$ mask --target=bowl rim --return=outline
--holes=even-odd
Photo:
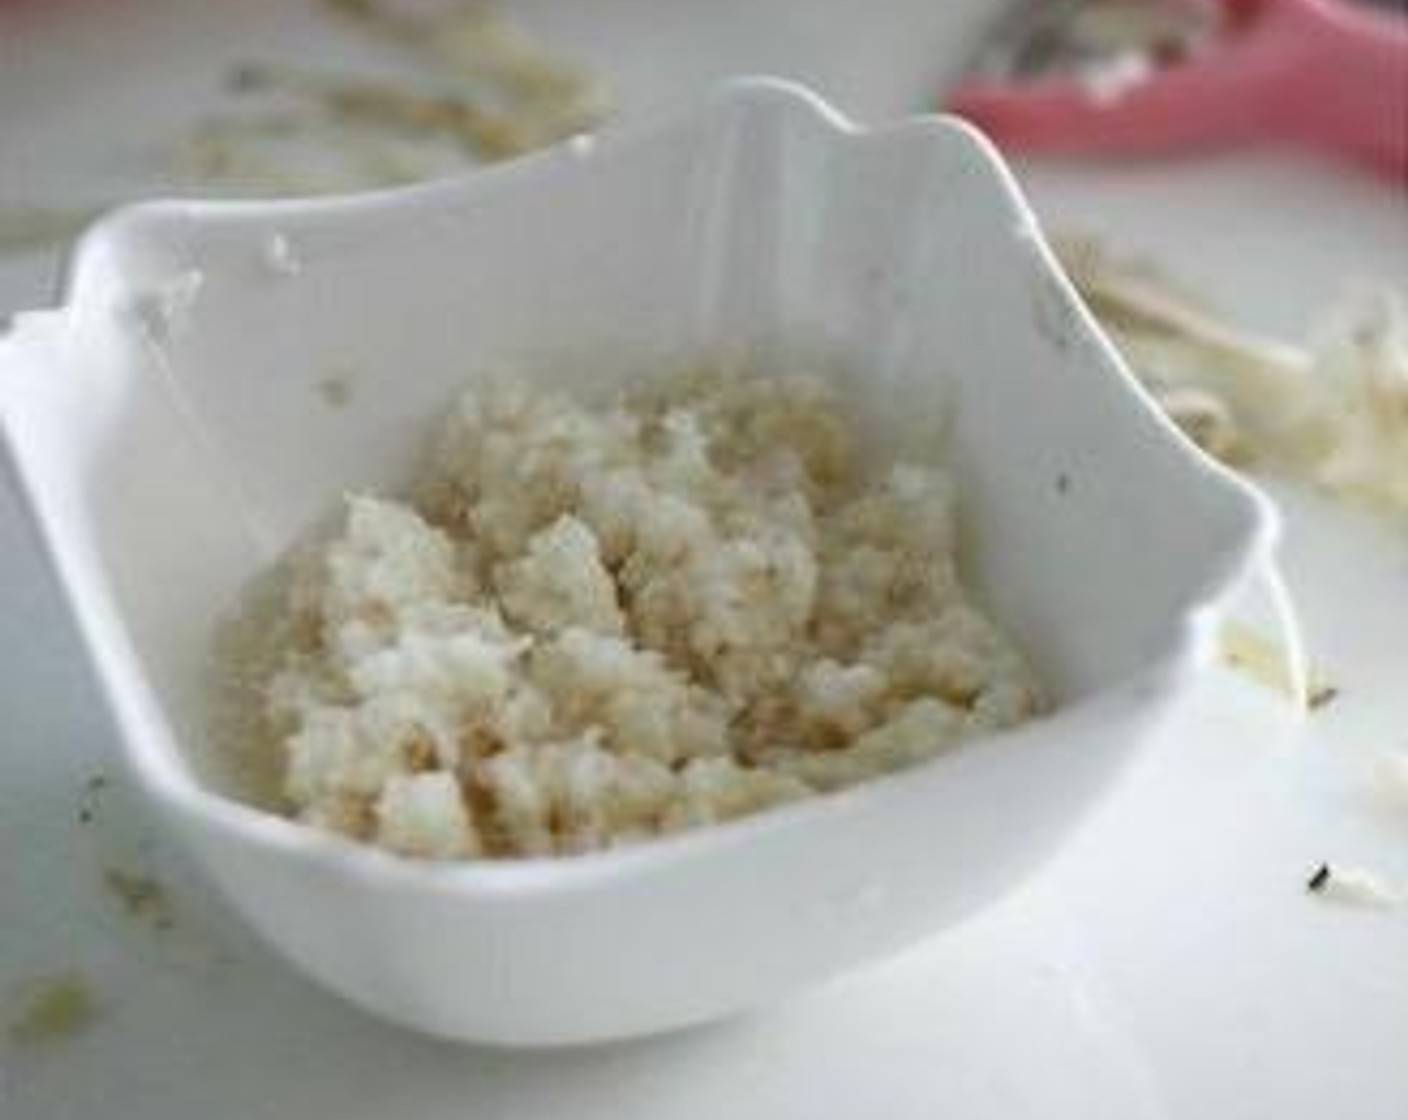
[[[1209,656],[1218,609],[1249,574],[1269,558],[1280,535],[1279,519],[1269,499],[1190,443],[1149,397],[1067,279],[1005,162],[991,142],[968,122],[948,115],[926,115],[870,127],[862,126],[799,83],[768,76],[728,79],[690,109],[589,139],[575,139],[507,163],[421,184],[334,196],[270,200],[151,200],[118,207],[80,235],[63,270],[58,308],[16,314],[8,335],[0,335],[0,446],[46,558],[59,577],[70,615],[83,638],[105,706],[115,723],[122,754],[147,793],[181,819],[268,852],[386,887],[507,896],[586,888],[636,871],[699,858],[771,833],[879,803],[902,789],[998,751],[1011,752],[1119,707],[1131,695],[1166,695],[1181,686],[1194,668]],[[547,173],[564,160],[608,158],[716,113],[769,110],[808,115],[840,140],[959,141],[988,171],[1016,221],[1011,234],[1022,242],[1031,268],[1060,291],[1073,311],[1073,327],[1093,344],[1106,373],[1142,402],[1197,483],[1221,491],[1235,526],[1223,551],[1209,559],[1202,583],[1155,651],[1126,673],[1069,703],[1019,726],[976,738],[912,766],[847,787],[727,821],[623,846],[571,855],[435,862],[405,858],[356,840],[326,833],[207,787],[195,776],[168,726],[159,737],[127,734],[119,685],[95,650],[112,642],[97,636],[77,584],[12,444],[6,401],[6,364],[62,327],[86,302],[89,277],[107,242],[154,218],[176,216],[201,223],[314,216],[329,218],[443,202],[468,205]]]

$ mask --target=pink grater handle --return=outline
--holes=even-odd
[[[1273,106],[1281,134],[1333,149],[1369,164],[1401,182],[1408,181],[1408,21],[1399,16],[1381,15],[1333,0],[1276,0],[1268,5],[1267,41],[1281,36],[1287,53],[1298,64],[1276,84]]]
[[[1062,154],[1107,153],[1141,155],[1231,146],[1271,138],[1288,138],[1337,150],[1401,181],[1408,177],[1408,29],[1398,17],[1371,15],[1334,0],[1233,0],[1225,5],[1235,19],[1226,41],[1180,64],[1167,67],[1114,96],[1102,97],[1087,85],[1069,78],[1037,81],[1031,84],[975,82],[960,86],[947,106],[989,132],[998,142],[1024,150]]]

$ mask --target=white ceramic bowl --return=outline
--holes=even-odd
[[[0,413],[4,439],[85,639],[129,761],[154,801],[251,924],[302,970],[369,1010],[436,1035],[513,1044],[567,1043],[641,1034],[704,1020],[764,1002],[905,945],[980,908],[1040,865],[1131,756],[1206,653],[1213,611],[1271,540],[1267,508],[1179,437],[1140,393],[1059,272],[1012,180],[989,145],[959,122],[931,119],[860,132],[802,89],[760,80],[735,83],[691,113],[660,126],[575,144],[457,181],[356,198],[265,204],[152,203],[114,214],[82,239],[63,307],[23,317],[0,349]],[[699,349],[769,355],[821,348],[861,369],[856,414],[882,440],[908,415],[950,407],[970,571],[1060,702],[1055,714],[893,777],[729,825],[619,851],[568,859],[434,867],[404,862],[260,812],[236,799],[208,743],[201,677],[213,621],[248,576],[345,488],[401,479],[427,424],[469,376],[512,359],[572,377],[661,367]],[[352,399],[332,409],[318,386],[342,378]]]

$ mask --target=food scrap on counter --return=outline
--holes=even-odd
[[[75,969],[68,969],[26,985],[21,993],[18,1012],[10,1022],[7,1033],[10,1040],[18,1044],[34,1045],[66,1039],[86,1029],[97,1018],[99,1007],[92,985],[81,972]]]
[[[1354,907],[1388,909],[1400,904],[1400,896],[1383,878],[1368,869],[1335,867],[1328,863],[1321,863],[1306,881],[1306,892],[1328,901]]]

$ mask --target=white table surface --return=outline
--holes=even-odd
[[[1368,773],[1380,753],[1408,749],[1408,533],[1279,488],[1289,527],[1285,561],[1318,663],[1344,692],[1332,706],[1301,722],[1270,696],[1221,671],[1211,674],[1165,735],[1039,878],[992,910],[903,956],[763,1014],[658,1040],[564,1053],[520,1054],[451,1047],[381,1025],[307,985],[256,944],[149,820],[124,779],[78,645],[6,479],[0,475],[0,1022],[12,1017],[25,984],[52,972],[78,968],[95,989],[99,1012],[88,1030],[38,1046],[0,1040],[0,1116],[5,1120],[439,1120],[443,1118],[861,1118],[1185,1118],[1398,1120],[1408,1115],[1408,910],[1346,910],[1306,896],[1303,880],[1322,859],[1369,866],[1408,887],[1408,822],[1374,801]],[[1133,169],[1021,166],[1021,177],[1050,225],[1092,230],[1159,258],[1251,324],[1292,333],[1347,280],[1371,276],[1408,284],[1408,203],[1378,183],[1303,156],[1265,154]],[[302,7],[268,1],[203,6],[154,0],[19,36],[0,33],[0,205],[152,191],[135,153],[209,97],[222,59],[308,56],[316,28]],[[723,73],[766,70],[804,77],[865,118],[911,110],[956,69],[991,8],[980,1],[528,0],[509,7],[613,74],[627,115],[678,103]],[[109,865],[156,875],[168,890],[178,921],[164,934],[124,912],[100,881]],[[50,300],[57,262],[44,254],[0,259],[0,313]],[[77,820],[86,779],[111,775],[88,824]],[[356,56],[350,40],[317,63]]]

